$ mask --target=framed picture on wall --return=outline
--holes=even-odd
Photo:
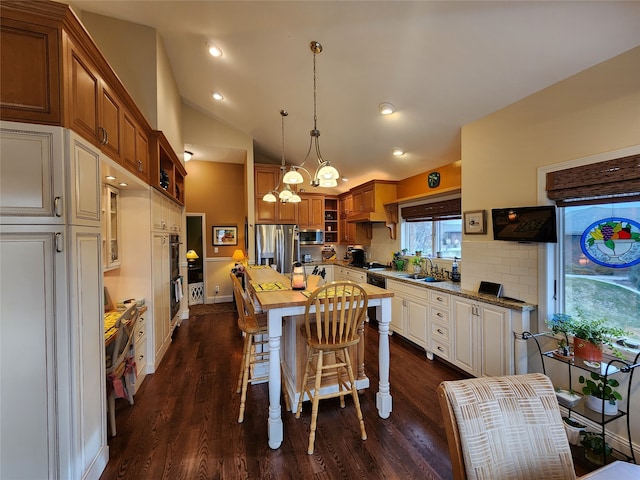
[[[213,226],[212,229],[213,246],[234,246],[238,244],[238,239],[237,226]]]
[[[465,234],[487,234],[486,225],[486,210],[478,210],[476,211],[468,211],[463,213],[464,231]]]

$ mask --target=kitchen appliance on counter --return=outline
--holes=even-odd
[[[304,254],[303,257],[303,263],[311,263],[312,261],[312,255],[310,254]]]
[[[256,263],[259,265],[275,265],[276,270],[281,273],[291,273],[293,264],[300,258],[300,249],[299,234],[297,225],[256,225]]]
[[[358,267],[363,267],[365,264],[365,251],[362,249],[358,248],[355,248],[351,249],[351,260],[350,265]]]
[[[331,245],[327,245],[323,247],[322,252],[322,259],[325,260],[331,260],[335,259],[337,254],[336,253],[335,248]]]

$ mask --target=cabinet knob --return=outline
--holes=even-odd
[[[437,331],[439,334],[443,334],[443,331],[439,328],[438,327]]]
[[[441,312],[438,312],[437,315],[438,317],[442,318],[443,316]]]
[[[441,346],[438,346],[437,349],[441,352],[445,351],[444,350]]]

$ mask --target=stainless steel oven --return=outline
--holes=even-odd
[[[169,296],[170,300],[171,320],[179,310],[180,306],[180,299],[182,295],[182,283],[180,280],[179,264],[180,260],[180,235],[169,235],[169,252],[170,256],[169,263],[170,269]]]

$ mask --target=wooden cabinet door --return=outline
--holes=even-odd
[[[298,224],[298,208],[296,203],[288,203],[276,202],[277,222],[279,223],[294,224]]]
[[[58,29],[49,26],[12,20],[9,12],[3,12],[2,24],[0,26],[0,58],[2,58],[2,67],[0,71],[0,111],[3,119],[8,120],[42,123],[54,125],[62,125],[60,90],[60,47]]]
[[[136,153],[137,141],[137,126],[134,120],[125,112],[122,119],[122,139],[121,162],[127,169],[135,173],[137,169],[137,157]]]
[[[361,195],[362,206],[362,211],[366,212],[370,212],[375,210],[375,191],[374,186],[363,191]]]
[[[324,197],[318,196],[303,196],[300,203],[298,205],[298,224],[301,229],[311,229],[324,230]]]
[[[136,152],[135,171],[136,175],[146,182],[149,182],[149,142],[147,134],[139,127],[136,132]]]
[[[427,328],[429,313],[429,307],[428,303],[421,302],[411,298],[407,298],[405,301],[405,305],[407,317],[407,322],[406,322],[408,338],[419,345],[426,348],[427,344]]]
[[[99,106],[99,111],[98,140],[101,145],[101,149],[112,159],[120,163],[122,162],[121,155],[121,126],[122,110],[121,103],[115,94],[104,82],[100,81]]]
[[[279,171],[269,167],[256,166],[254,178],[255,184],[255,207],[256,223],[276,223],[276,208],[278,202],[273,203],[262,201],[263,196],[271,190],[277,187],[279,175]]]
[[[97,145],[99,137],[98,131],[99,125],[98,100],[100,93],[100,80],[93,65],[80,49],[79,49],[68,39],[68,58],[66,76],[66,84],[68,89],[67,100],[67,111],[68,119],[67,123],[71,129],[77,132]]]

